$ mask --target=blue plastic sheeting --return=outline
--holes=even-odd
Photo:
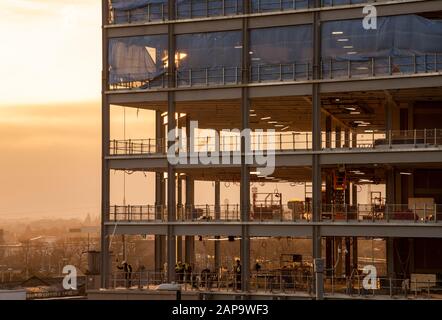
[[[347,5],[356,4],[367,3],[370,1],[366,0],[322,0],[322,6],[326,7],[327,6],[332,6]],[[377,2],[382,2],[378,0]],[[384,0],[387,1],[389,0]],[[371,3],[374,4],[376,3]]]
[[[220,32],[180,35],[176,36],[177,64],[178,82],[178,86],[187,85],[203,85],[239,82],[242,51],[242,36],[240,31],[230,31],[228,32]]]
[[[163,20],[167,19],[167,0],[113,0],[111,5],[112,13],[113,23],[118,24],[139,22]]]
[[[377,19],[377,29],[371,30],[364,30],[361,20],[350,20],[327,22],[323,23],[322,36],[322,58],[324,66],[324,73],[329,74],[330,70],[336,75],[349,73],[354,69],[354,74],[369,75],[422,72],[438,70],[437,56],[442,53],[442,20],[431,20],[415,15],[405,15],[401,16],[381,17]]]
[[[251,12],[264,12],[277,11],[292,10],[312,8],[314,7],[314,0],[251,0]]]
[[[298,25],[300,26],[278,27],[273,28],[253,29],[250,33],[250,46],[251,50],[250,54],[252,69],[252,81],[288,80],[292,80],[300,78],[306,78],[310,69],[310,63],[312,55],[312,25]]]
[[[401,16],[381,17],[377,19],[377,29],[373,30],[364,30],[361,19],[326,22],[323,24],[322,35],[322,57],[331,57],[344,60],[362,60],[374,57],[403,56],[410,56],[416,54],[425,54],[438,53],[442,52],[442,21],[438,20],[431,20],[415,15],[405,15]]]
[[[137,81],[144,82],[153,81],[164,73],[167,69],[165,63],[167,59],[167,35],[153,35],[151,36],[128,37],[120,38],[116,38],[109,40],[109,84],[114,84]]]
[[[117,10],[131,10],[145,7],[149,5],[150,4],[167,3],[167,0],[111,0],[111,8]]]
[[[193,18],[202,17],[235,15],[243,12],[243,0],[181,0],[177,2],[177,11],[178,19],[187,18]]]

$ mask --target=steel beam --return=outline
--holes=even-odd
[[[319,154],[313,154],[312,161],[312,184],[313,222],[320,222],[322,195],[322,182],[320,156]],[[313,151],[321,151],[321,96],[319,83],[314,83],[312,87],[312,119]],[[318,300],[323,298],[323,280],[322,276],[323,272],[321,242],[321,228],[317,225],[313,227],[312,244],[313,251],[312,254],[314,261],[320,265],[320,268],[315,268],[316,296]],[[313,80],[321,79],[321,69],[320,65],[321,57],[321,24],[319,12],[315,12],[313,18]],[[318,7],[320,4],[320,0],[316,0],[315,3]]]
[[[250,145],[246,145],[246,143],[250,143],[250,139],[243,137],[241,140],[241,171],[240,194],[240,209],[241,221],[245,222],[249,221],[250,213],[250,170],[249,166],[246,162],[245,154],[251,147]],[[249,291],[250,265],[250,242],[248,226],[245,223],[242,227],[240,245],[241,273],[241,291]],[[248,28],[249,24],[248,18],[242,18],[242,83],[248,83],[249,72],[250,68],[250,57],[249,53],[250,49],[249,36],[249,32]],[[241,105],[241,130],[249,130],[250,105],[248,88],[244,87],[242,90]],[[247,0],[243,0],[243,6],[245,13],[248,13],[250,8],[250,2]]]
[[[215,220],[219,220],[221,215],[220,190],[220,182],[221,181],[217,180],[214,183],[215,191],[214,189],[215,203]],[[219,241],[214,241],[215,270],[213,271],[218,272],[221,266],[221,242]],[[217,239],[221,238],[217,234],[216,239]]]
[[[108,3],[106,0],[102,0],[102,82],[102,103],[101,107],[102,117],[102,133],[101,137],[102,141],[101,162],[102,166],[101,171],[101,258],[101,277],[100,282],[102,288],[107,288],[109,284],[110,267],[109,252],[109,236],[106,232],[106,228],[105,224],[108,218],[110,203],[110,180],[109,163],[106,157],[109,153],[110,129],[110,106],[108,102],[107,97],[104,93],[106,90],[108,83],[108,74],[107,69],[108,61],[107,30],[103,27],[107,24],[108,10]]]
[[[168,221],[172,222],[176,220],[176,168],[172,164],[168,163],[167,190],[167,207]],[[173,225],[168,225],[167,240],[167,281],[171,282],[175,280],[176,250],[176,239],[174,234]],[[175,86],[175,48],[174,25],[169,23],[168,28],[168,87],[171,88]],[[172,91],[168,93],[168,137],[167,142],[168,150],[174,146],[176,133],[175,131],[177,126],[176,123],[175,95]],[[173,20],[175,16],[175,0],[168,0],[168,12],[169,18]],[[170,136],[172,131],[174,137]]]

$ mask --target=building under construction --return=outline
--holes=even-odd
[[[113,288],[115,273],[110,246],[112,237],[146,235],[154,238],[154,261],[150,278],[138,277],[140,287],[154,279],[157,284],[176,281],[193,284],[193,276],[188,277],[176,263],[183,262],[199,273],[195,249],[201,241],[211,246],[210,266],[206,277],[197,276],[199,290],[245,294],[262,290],[275,294],[289,290],[306,292],[339,290],[337,283],[354,290],[365,265],[374,263],[360,259],[363,241],[375,239],[384,243],[385,270],[372,292],[391,294],[394,288],[406,288],[404,280],[410,281],[409,290],[431,292],[441,287],[442,267],[442,0],[387,0],[103,0],[102,147],[102,232],[101,287]],[[153,203],[111,203],[111,173],[146,172],[155,188]],[[111,108],[151,110],[155,116],[155,136],[115,140],[111,135]],[[279,261],[266,262],[260,258],[258,248],[282,239],[306,242],[309,252],[278,251]],[[262,173],[263,163],[249,156],[260,152],[263,158],[274,159],[274,170],[269,174]],[[230,185],[238,186],[239,200],[221,199],[221,192]],[[231,278],[221,276],[219,271],[226,263],[241,266]],[[195,184],[212,181],[213,191],[195,193]],[[375,9],[376,19],[367,22],[367,14]],[[226,254],[225,246],[235,246],[235,254]],[[289,195],[290,185],[304,191]],[[198,129],[192,128],[192,121],[198,121]],[[221,279],[227,279],[224,288],[220,283]],[[170,161],[179,156],[182,161]],[[208,205],[208,193],[213,199]]]

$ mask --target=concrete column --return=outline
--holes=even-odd
[[[352,244],[352,252],[353,266],[353,270],[357,270],[358,266],[358,237],[353,237]],[[357,188],[356,184],[352,183],[352,204],[353,206],[357,206],[358,202],[357,197]]]
[[[352,133],[351,131],[352,141],[352,148],[356,148],[357,146],[357,134],[354,130],[356,129],[353,129]]]
[[[103,97],[102,108],[102,168],[101,213],[101,280],[101,287],[106,289],[109,285],[109,278],[111,270],[109,248],[109,235],[106,227],[105,222],[109,220],[110,196],[110,171],[108,162],[105,157],[108,155],[109,151],[110,127],[110,109],[106,98]]]
[[[102,3],[102,59],[102,104],[101,108],[102,116],[102,143],[101,162],[102,166],[101,185],[101,251],[100,261],[101,263],[100,278],[100,286],[106,289],[109,285],[109,277],[111,269],[109,247],[109,237],[105,222],[109,220],[110,196],[110,172],[108,160],[105,159],[109,152],[110,128],[110,106],[106,94],[104,93],[108,87],[108,30],[103,26],[107,25],[108,19],[108,2],[103,0]]]
[[[249,221],[250,213],[249,214],[250,207],[250,170],[249,166],[246,162],[245,153],[251,147],[246,145],[245,139],[241,139],[241,170],[240,193],[240,207],[241,221],[245,222]],[[240,244],[241,276],[241,287],[242,291],[249,291],[250,267],[250,242],[248,226],[246,225],[242,225],[241,239]],[[245,15],[242,19],[242,83],[247,84],[249,79],[250,61],[250,49],[249,36],[248,19]],[[242,87],[241,108],[241,130],[249,129],[250,105],[248,87]],[[250,1],[246,0],[243,0],[244,13],[250,13]]]
[[[215,183],[215,220],[220,220],[221,216],[220,197],[220,182],[218,179]],[[214,248],[215,264],[215,273],[216,271],[217,273],[221,266],[221,242],[219,241],[214,241]],[[219,239],[220,239],[219,235],[214,238]]]
[[[326,237],[326,255],[325,259],[326,275],[330,277],[331,276],[333,272],[332,267],[333,269],[335,259],[334,250],[334,237]],[[332,206],[333,188],[333,179],[331,174],[327,174],[326,177],[326,205],[330,206],[331,204]],[[328,129],[328,136],[331,137],[331,127],[329,131]]]
[[[193,212],[189,209],[194,205],[194,181],[192,177],[186,174],[185,187],[186,197],[185,202],[185,206],[188,213]],[[185,262],[190,264],[194,269],[195,257],[195,249],[194,236],[185,236]],[[187,220],[187,215],[186,218]]]
[[[312,172],[313,222],[319,222],[321,218],[322,186],[321,167],[319,154],[312,155]],[[312,254],[316,266],[320,266],[315,268],[315,284],[316,298],[320,300],[323,299],[323,261],[321,251],[321,236],[320,227],[316,225],[313,227],[312,242],[313,251]],[[317,151],[321,150],[321,108],[320,83],[312,83],[312,119],[313,151]],[[321,74],[320,64],[321,58],[321,25],[319,12],[313,12],[313,19],[313,79],[321,79]],[[320,6],[320,0],[315,0],[315,5]]]
[[[175,166],[168,164],[167,195],[167,207],[168,223],[176,221],[176,171]],[[169,224],[167,228],[167,281],[170,282],[175,280],[176,248],[176,238],[175,238],[173,225]],[[168,87],[172,89],[175,85],[175,47],[174,24],[168,24]],[[176,129],[176,120],[175,115],[176,111],[175,100],[175,93],[171,90],[168,94],[168,133]],[[168,15],[170,20],[174,20],[175,16],[175,0],[168,0]],[[174,145],[176,134],[175,134],[172,141],[167,140],[168,149]]]
[[[342,146],[341,129],[341,127],[340,126],[336,126],[335,129],[335,134],[336,148],[341,148]]]
[[[350,148],[350,130],[347,128],[345,128],[344,131],[344,148]]]
[[[395,172],[394,168],[389,168],[387,172],[386,181],[386,196],[387,212],[387,216],[389,213],[389,209],[388,205],[396,203],[395,187],[396,183],[395,182]],[[387,261],[387,272],[389,277],[394,277],[395,272],[394,267],[394,238],[387,238],[387,251],[386,255]]]
[[[179,174],[178,173],[177,182],[177,205],[179,209],[181,214],[183,214],[183,210],[182,187],[182,180]],[[182,236],[177,236],[176,243],[176,249],[177,247],[176,253],[177,257],[177,261],[183,261],[182,242]],[[178,217],[181,218],[182,220],[182,217]]]
[[[155,211],[157,220],[165,220],[164,209],[166,197],[165,184],[164,176],[163,172],[155,172]],[[165,258],[166,254],[166,236],[162,235],[155,235],[154,245],[155,265],[155,271],[159,273],[160,272],[164,271]],[[156,118],[155,123],[156,127],[155,129],[156,133],[155,138],[157,141],[164,141],[164,130],[163,119],[160,111],[156,111],[155,116]]]
[[[327,114],[325,123],[326,141],[326,148],[331,148],[332,143],[332,119],[330,115],[328,115]]]

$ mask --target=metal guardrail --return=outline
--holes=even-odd
[[[144,7],[136,9],[128,10],[117,10],[110,8],[108,15],[108,24],[122,24],[139,23],[150,22],[163,21],[168,20],[168,8],[167,1],[164,3],[149,3]]]
[[[437,223],[442,221],[442,205],[435,204],[431,205],[416,205],[412,206],[407,204],[386,204],[382,205],[366,204],[348,205],[344,204],[340,205],[334,204],[322,204],[322,221],[337,221],[376,222],[431,223]]]
[[[345,204],[322,204],[321,211],[321,222],[348,222],[397,223],[442,223],[442,204],[411,206],[407,204],[384,204],[380,205],[368,204],[349,205]],[[175,222],[211,222],[227,221],[240,222],[240,204],[213,206],[215,205],[177,205]],[[262,205],[250,206],[250,221],[296,222],[303,223],[312,221],[311,203],[300,202],[289,206],[271,207]],[[164,222],[168,221],[167,206],[159,205],[133,205],[119,206],[115,205],[110,207],[108,222]]]
[[[151,154],[155,154],[159,153],[164,154],[165,152],[165,139],[131,139],[127,140],[110,140],[110,155],[132,155]]]
[[[188,19],[208,17],[227,16],[242,14],[244,13],[242,0],[189,0],[176,3],[176,19]],[[121,11],[110,8],[108,16],[108,24],[125,24],[164,21],[168,20],[168,9],[167,0],[163,3],[151,3],[141,8]],[[252,14],[259,13],[286,11],[293,11],[312,8],[315,8],[315,0],[250,0],[250,9]],[[334,7],[339,6],[366,3],[370,1],[367,0],[322,0],[320,7]],[[369,2],[384,2],[389,0],[375,0]]]
[[[392,130],[388,131],[372,130],[366,130],[363,132],[357,132],[349,131],[347,134],[343,132],[339,135],[333,132],[323,132],[321,136],[322,146],[322,150],[333,151],[342,151],[346,149],[392,149],[442,147],[442,129],[424,129],[422,130]],[[252,133],[250,137],[250,151],[307,151],[312,150],[312,143],[313,137],[311,132],[282,132],[264,133]],[[165,154],[166,149],[165,144],[165,139],[131,139],[127,140],[110,140],[110,155],[124,155]],[[201,136],[195,137],[193,145],[193,150],[190,150],[187,141],[183,141],[182,146],[177,148],[175,152],[185,152],[190,151],[195,153],[208,152],[239,152],[241,149],[239,135],[234,135],[226,136],[222,135],[217,142],[214,136]]]
[[[402,56],[374,57],[359,61],[347,59],[323,58],[320,64],[320,79],[324,80],[337,79],[368,78],[391,76],[436,73],[442,71],[442,53],[427,53],[429,54]],[[242,74],[240,66],[221,66],[217,67],[189,68],[178,68],[174,76],[176,87],[191,87],[233,85],[242,83]],[[249,79],[251,83],[290,82],[312,80],[312,61],[295,61],[287,64],[264,64],[252,63],[249,72]],[[129,79],[140,79],[139,75],[135,74],[121,75],[117,83],[109,85],[109,90],[151,89],[167,87],[167,75],[164,73],[153,79],[133,81]]]
[[[442,292],[442,281],[413,281],[409,278],[380,277],[376,278],[376,289],[364,289],[363,284],[364,274],[347,277],[324,276],[324,290],[326,296],[355,297],[371,297],[421,299],[439,299]],[[282,294],[288,294],[314,296],[314,280],[311,268],[307,267],[302,267],[297,269],[287,268],[272,270],[264,270],[257,272],[252,272],[248,280],[250,293]],[[175,283],[181,284],[181,291],[212,292],[226,293],[231,292],[241,292],[242,277],[238,274],[230,271],[211,272],[207,269],[200,272],[180,272],[176,273]],[[118,272],[112,273],[110,277],[110,288],[148,290],[155,290],[158,285],[166,282],[166,275],[162,272],[144,271],[130,273]]]

